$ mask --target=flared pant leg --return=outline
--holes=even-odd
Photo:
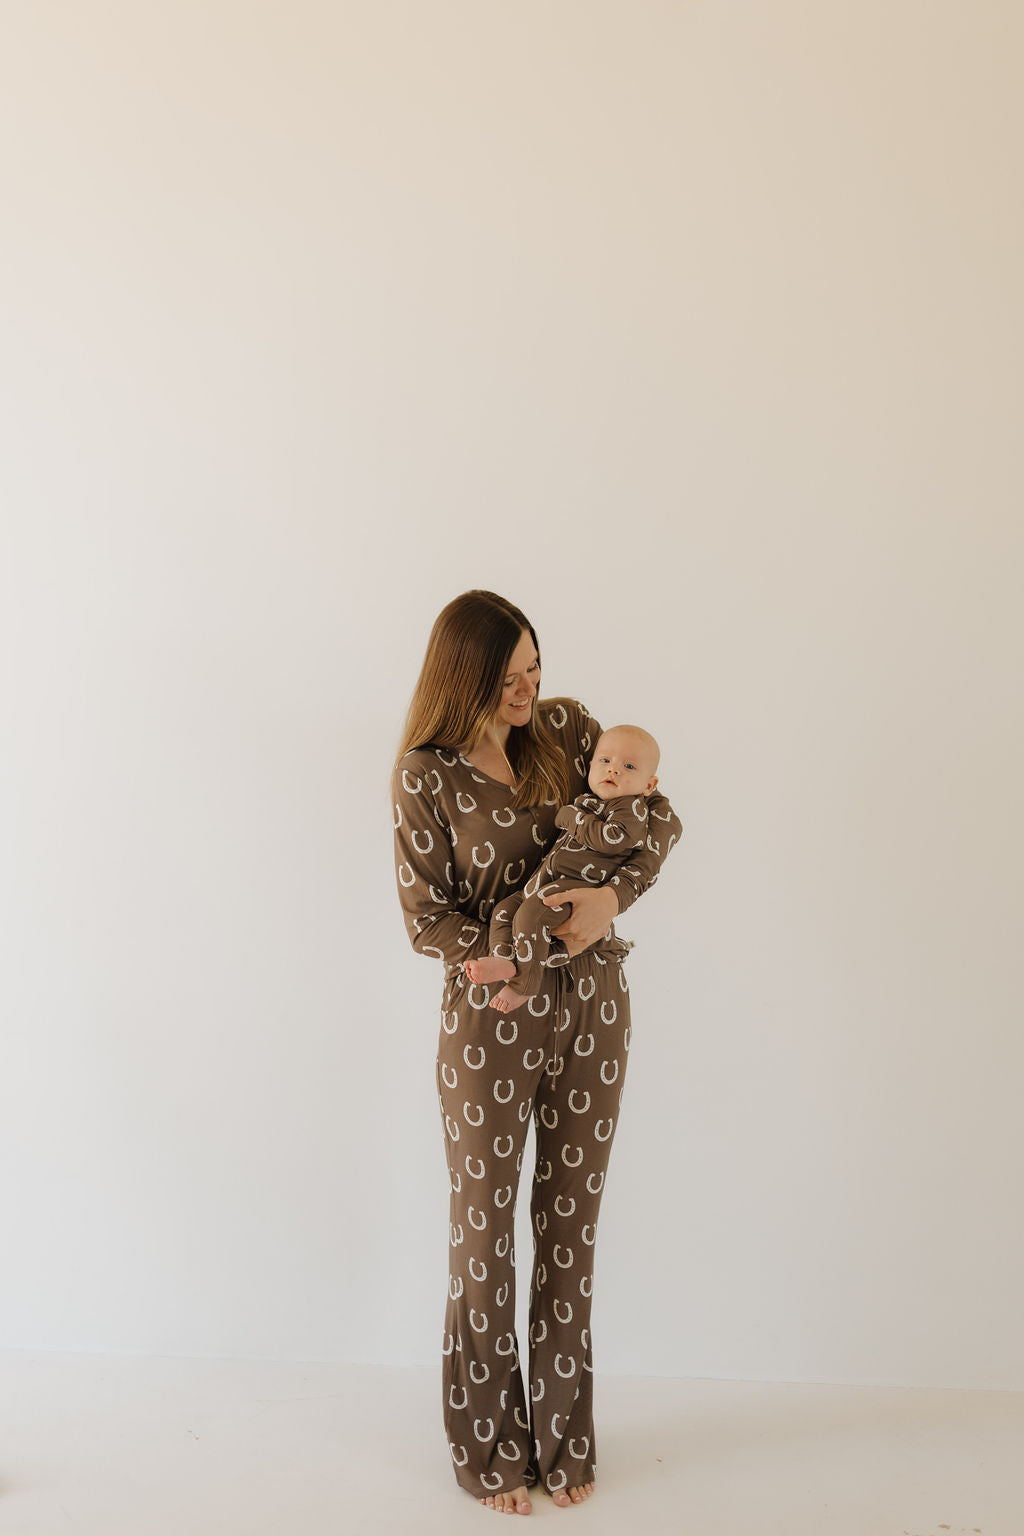
[[[590,1481],[594,1472],[590,1315],[597,1216],[618,1110],[629,1040],[628,992],[620,963],[587,953],[565,967],[546,971],[543,990],[507,1017],[489,1008],[490,990],[458,976],[446,988],[436,1073],[451,1187],[449,1289],[445,1323],[442,1379],[444,1420],[458,1483],[479,1498],[542,1478],[549,1491]],[[514,1215],[526,1135],[532,1113],[537,1127],[537,1156],[532,1203],[535,1246],[531,1301],[530,1394],[527,1404],[515,1334]]]

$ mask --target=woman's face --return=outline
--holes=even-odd
[[[505,677],[501,702],[494,718],[494,725],[511,726],[522,726],[529,720],[539,686],[540,671],[538,654],[528,629],[524,629],[509,662]]]

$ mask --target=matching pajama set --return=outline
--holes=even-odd
[[[589,884],[604,885],[632,851],[645,844],[648,830],[648,812],[644,796],[619,796],[606,800],[587,792],[557,812],[555,820],[562,833],[523,889],[505,900],[494,910],[490,925],[490,947],[492,955],[516,963],[516,975],[510,984],[519,995],[530,997],[539,989],[542,967],[566,964],[569,957],[561,940],[553,939],[551,929],[559,927],[567,915],[560,909],[545,906],[545,897]]]
[[[407,930],[414,949],[442,961],[445,975],[437,1060],[437,1082],[450,1184],[450,1262],[442,1373],[444,1420],[457,1481],[478,1498],[542,1480],[549,1493],[588,1482],[595,1476],[590,1318],[598,1212],[618,1112],[630,1039],[629,993],[621,961],[630,948],[609,929],[604,938],[564,965],[541,968],[538,990],[508,1016],[491,1009],[489,999],[501,986],[471,985],[461,964],[489,953],[489,922],[497,906],[520,888],[556,839],[556,802],[513,810],[513,788],[485,775],[457,750],[428,746],[406,753],[394,773],[396,875]],[[530,1117],[536,1126],[536,1163],[531,1202],[534,1258],[530,1305],[528,1387],[524,1387],[515,1332],[514,1209]],[[622,911],[653,884],[682,827],[666,799],[655,793],[645,801],[649,817],[646,838],[609,877]],[[565,697],[536,703],[567,759],[574,797],[585,791],[589,759],[601,728],[581,705]]]

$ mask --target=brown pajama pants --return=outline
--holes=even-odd
[[[595,1475],[590,1318],[599,1207],[618,1114],[630,1037],[629,992],[620,960],[589,950],[563,967],[542,969],[539,991],[509,1015],[501,1015],[487,1005],[496,987],[473,985],[461,971],[447,982],[437,1060],[437,1078],[451,1188],[449,1286],[443,1346],[444,1422],[458,1482],[478,1498],[541,1480],[550,1493],[590,1481]],[[515,1334],[514,1211],[530,1115],[536,1124],[537,1152],[531,1207],[535,1251],[531,1289],[528,1388],[524,1384]]]

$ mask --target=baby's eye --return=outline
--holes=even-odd
[[[636,771],[635,764],[628,762],[626,762],[625,766],[628,771]]]

